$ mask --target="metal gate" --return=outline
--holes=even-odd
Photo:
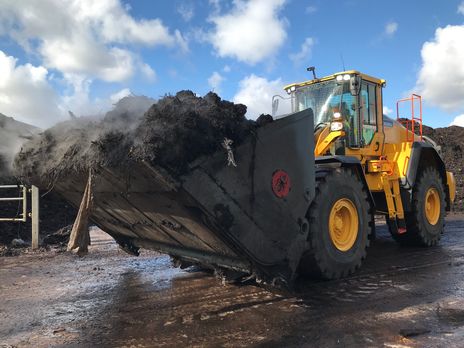
[[[39,189],[35,186],[28,187],[24,185],[0,185],[0,203],[5,202],[19,202],[21,205],[21,212],[19,216],[11,217],[0,217],[0,222],[14,222],[23,223],[27,222],[29,217],[31,219],[32,235],[31,241],[32,249],[37,249],[39,242]],[[14,197],[2,197],[2,193],[8,190],[16,189],[20,190],[18,196]],[[28,214],[28,193],[31,193],[31,208]]]

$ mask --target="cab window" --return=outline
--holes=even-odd
[[[364,145],[368,145],[371,143],[377,129],[376,108],[376,90],[377,86],[375,84],[363,81],[361,89],[360,98],[361,108],[362,130],[362,137]]]

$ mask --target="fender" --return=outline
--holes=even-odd
[[[410,159],[408,165],[406,175],[405,177],[401,178],[402,187],[411,192],[414,186],[418,175],[423,168],[427,166],[434,166],[439,172],[443,182],[446,196],[445,198],[447,205],[446,210],[449,211],[451,205],[449,187],[447,181],[446,167],[444,162],[437,150],[433,145],[425,142],[414,142],[411,151]]]

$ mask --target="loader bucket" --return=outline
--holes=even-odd
[[[110,234],[122,245],[136,252],[138,247],[155,249],[180,259],[216,268],[232,269],[270,281],[279,279],[288,282],[292,280],[302,254],[306,249],[308,226],[305,215],[315,193],[315,179],[313,121],[312,111],[308,109],[258,127],[256,133],[237,147],[231,146],[234,163],[228,161],[227,150],[218,151],[214,155],[200,158],[190,164],[188,173],[178,178],[171,177],[163,168],[158,168],[144,162],[124,171],[119,168],[101,168],[95,176],[93,190],[93,210],[91,218],[95,224]],[[79,205],[88,178],[82,176],[69,178],[56,184],[56,190],[75,205]]]

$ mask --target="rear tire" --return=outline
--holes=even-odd
[[[366,250],[369,245],[369,239],[373,226],[373,218],[369,201],[368,193],[359,179],[352,171],[341,168],[331,171],[317,173],[316,195],[308,211],[307,218],[309,222],[309,230],[308,241],[311,249],[304,255],[300,264],[300,273],[308,275],[321,277],[325,279],[336,279],[349,275],[359,268],[362,261],[366,256]]]
[[[396,234],[392,233],[393,238],[402,245],[419,246],[432,246],[438,244],[444,229],[445,205],[446,207],[444,186],[440,175],[436,168],[432,167],[428,167],[422,171],[413,189],[412,204],[412,211],[405,214],[407,232],[402,234]]]

